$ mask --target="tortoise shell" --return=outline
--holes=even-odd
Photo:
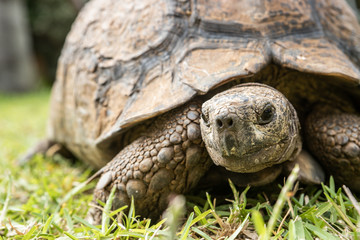
[[[202,95],[217,87],[235,79],[248,77],[258,72],[270,63],[304,72],[337,77],[350,86],[358,86],[360,82],[360,27],[354,14],[345,1],[339,0],[278,0],[274,1],[258,0],[200,0],[196,1],[178,0],[92,0],[82,10],[69,33],[59,61],[56,79],[52,92],[51,112],[49,132],[51,138],[64,144],[78,157],[97,167],[101,167],[112,158],[107,149],[113,148],[110,140],[115,138],[134,125],[161,114],[183,104],[196,95]]]

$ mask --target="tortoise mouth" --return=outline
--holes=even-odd
[[[257,155],[261,152],[265,151],[266,153],[266,150],[272,147],[277,144],[267,144],[269,145],[255,146],[247,150],[239,151],[239,148],[237,148],[233,145],[230,149],[229,146],[224,146],[223,150],[222,151],[222,157],[227,158],[238,158],[249,157]]]
[[[280,163],[282,158],[282,154],[278,157],[273,158],[278,154],[275,154],[279,148],[279,144],[275,144],[271,145],[258,147],[255,147],[241,154],[232,154],[231,151],[229,155],[226,153],[222,155],[223,161],[219,164],[224,167],[228,170],[234,172],[249,173],[253,172],[257,172],[274,165]]]
[[[209,153],[215,164],[223,167],[229,171],[243,173],[253,173],[283,162],[288,159],[284,158],[288,150],[290,142],[288,136],[284,136],[280,140],[278,135],[272,137],[268,134],[266,138],[263,137],[255,137],[257,132],[253,133],[244,134],[245,131],[223,131],[216,136],[217,141],[211,141],[212,143],[208,149]],[[238,133],[242,132],[243,134]],[[261,134],[257,135],[261,136]]]
[[[278,145],[282,142],[286,142],[286,139],[275,142],[273,141],[264,141],[258,142],[242,141],[245,139],[238,139],[235,133],[226,132],[222,134],[219,146],[221,149],[222,157],[227,158],[235,158],[239,159],[244,158],[249,158],[257,155],[261,152],[267,152],[271,148]]]

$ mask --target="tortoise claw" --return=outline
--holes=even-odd
[[[320,184],[325,181],[325,174],[323,169],[320,165],[306,150],[302,150],[298,156],[292,161],[290,161],[284,164],[284,170],[286,173],[290,173],[293,168],[296,164],[298,164],[300,168],[298,179],[300,182],[308,184]]]

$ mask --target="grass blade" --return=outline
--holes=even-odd
[[[0,219],[0,225],[3,225],[7,212],[9,205],[9,204],[11,197],[12,180],[12,178],[10,174],[7,175],[9,175],[8,178],[9,179],[8,184],[6,197],[3,208],[1,212]]]
[[[114,185],[107,200],[102,213],[102,232],[103,234],[107,232],[109,223],[110,221],[110,212],[112,205],[113,200],[115,196],[116,186],[117,185]]]
[[[212,238],[208,235],[199,229],[195,227],[194,227],[190,230],[194,231],[194,232],[202,237],[207,240],[212,240]]]
[[[73,226],[73,222],[67,209],[65,207],[64,212],[64,216],[66,220],[68,229],[73,230],[74,224]]]
[[[299,166],[296,164],[288,178],[284,186],[281,191],[277,201],[276,202],[274,207],[273,212],[268,223],[265,239],[269,239],[273,229],[274,229],[276,221],[280,215],[283,207],[288,197],[287,198],[287,193],[291,190],[297,178],[299,170]]]
[[[202,213],[198,216],[191,222],[191,226],[192,226],[196,223],[200,221],[203,225],[207,223],[205,217],[211,213],[213,211],[210,209]]]
[[[190,228],[192,220],[193,220],[194,213],[192,212],[189,217],[182,231],[180,232],[182,233],[180,237],[180,240],[184,240],[188,238],[187,237],[189,233]]]
[[[37,226],[35,224],[24,236],[22,239],[25,240],[33,239],[33,236],[32,236],[35,232],[37,230]]]
[[[324,193],[324,194],[329,202],[330,202],[336,211],[341,217],[352,229],[352,230],[356,232],[356,227],[341,209],[330,197],[328,194]]]
[[[351,192],[349,188],[344,185],[343,184],[343,188],[346,194],[356,210],[360,217],[360,207],[358,202],[355,198]]]
[[[329,202],[325,203],[324,203],[319,206],[317,211],[315,212],[315,216],[318,217],[322,215],[326,212],[329,211],[332,206],[333,205]]]
[[[333,240],[337,240],[338,238],[335,237],[322,229],[315,226],[311,224],[306,223],[305,226],[317,236],[321,239]]]
[[[48,230],[54,216],[55,215],[51,215],[47,220],[42,230],[42,234],[46,234]]]
[[[252,214],[252,218],[255,228],[255,229],[259,236],[261,238],[265,237],[266,233],[266,227],[265,223],[261,214],[258,210],[253,210]]]
[[[295,225],[293,220],[290,220],[289,227],[289,240],[293,240],[297,239],[295,238],[296,234],[296,230]]]
[[[71,239],[73,240],[77,240],[79,239],[75,237],[68,232],[64,231],[63,233]]]
[[[78,194],[81,190],[85,190],[88,186],[89,185],[87,181],[81,183],[80,184],[69,191],[61,200],[58,204],[58,205],[55,210],[54,213],[58,213],[62,205],[70,199],[74,197],[74,195]]]
[[[295,235],[298,240],[304,240],[306,239],[305,234],[305,230],[304,230],[305,228],[301,219],[300,217],[299,219],[297,219],[294,223],[295,231],[296,235]]]
[[[237,229],[229,238],[228,240],[234,240],[240,233],[243,229],[245,225],[248,221],[250,214],[249,212],[247,215],[240,226]]]
[[[85,220],[79,217],[75,216],[73,216],[74,220],[75,220],[92,229],[96,231],[96,232],[100,232],[100,229],[99,229]]]
[[[167,231],[168,235],[168,238],[172,240],[176,238],[176,232],[180,223],[180,218],[182,217],[185,210],[185,205],[186,201],[184,196],[180,195],[178,195],[173,199],[171,200],[169,206],[166,211],[164,215],[166,219],[166,224],[168,227]]]
[[[201,213],[201,212],[198,206],[195,205],[194,207],[194,211],[198,217],[196,218],[194,219],[196,219],[200,216],[201,216],[205,213]],[[200,223],[203,225],[207,224],[207,222],[205,218],[206,217],[202,217],[200,220]],[[209,211],[210,214],[211,212],[211,210],[207,210]]]

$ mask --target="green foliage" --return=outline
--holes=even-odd
[[[134,204],[115,211],[110,210],[114,194],[103,205],[105,210],[102,225],[93,225],[87,221],[86,214],[91,203],[91,189],[95,184],[85,185],[85,181],[91,174],[90,170],[80,163],[72,164],[67,160],[58,156],[51,160],[38,155],[30,162],[25,165],[19,165],[16,160],[28,148],[45,135],[48,95],[48,91],[41,92],[20,96],[0,95],[0,107],[2,114],[0,118],[0,173],[2,177],[0,181],[0,239],[169,239],[225,239],[230,240],[246,238],[253,239],[315,239],[359,239],[360,231],[360,209],[358,203],[348,190],[345,195],[342,188],[337,189],[332,178],[328,185],[307,187],[301,190],[293,177],[288,178],[287,182],[275,192],[275,200],[264,191],[254,188],[239,189],[229,182],[232,193],[231,200],[222,201],[209,195],[188,196],[186,204],[183,197],[176,197],[165,214],[166,219],[155,222],[137,216]],[[185,219],[182,213],[187,209]],[[127,208],[127,215],[123,210]]]

